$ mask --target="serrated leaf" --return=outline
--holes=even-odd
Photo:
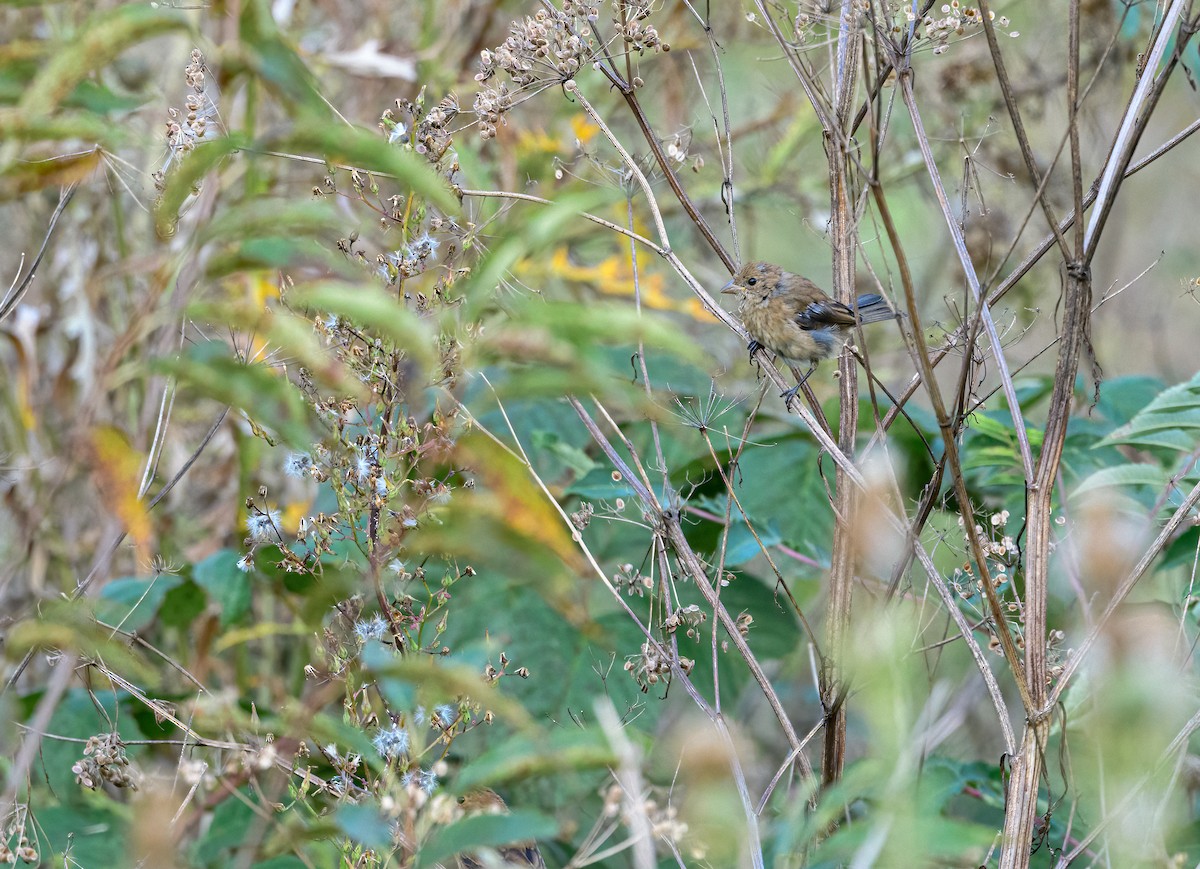
[[[1191,381],[1171,387],[1161,392],[1131,419],[1095,445],[1099,447],[1121,444],[1131,444],[1148,434],[1173,430],[1182,431],[1200,428],[1200,374],[1196,374]],[[1190,437],[1187,449],[1194,448],[1196,437]],[[1177,436],[1167,436],[1177,441]]]

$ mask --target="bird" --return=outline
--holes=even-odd
[[[545,869],[545,863],[536,842],[519,842],[498,847],[494,853],[495,859],[490,860],[478,854],[460,854],[457,859],[459,869],[481,869],[494,866],[513,867],[517,869]],[[464,814],[468,816],[491,814],[507,814],[509,810],[505,802],[495,791],[485,787],[480,787],[466,794],[460,802]]]
[[[856,325],[874,323],[900,317],[880,294],[859,295],[853,307],[837,302],[806,277],[791,273],[774,264],[757,261],[744,264],[720,291],[737,297],[737,313],[752,340],[748,346],[751,356],[759,349],[765,348],[793,366],[809,363],[808,370],[795,386],[780,395],[789,403],[822,359],[835,355],[844,341],[847,332]]]

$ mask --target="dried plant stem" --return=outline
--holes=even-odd
[[[842,518],[835,525],[831,559],[826,618],[826,653],[822,666],[820,693],[826,720],[823,750],[822,781],[827,786],[841,779],[845,764],[846,738],[845,676],[843,669],[846,639],[850,626],[855,564],[854,553],[859,491],[847,482],[845,470],[839,466],[836,475],[835,514]],[[840,7],[833,112],[825,129],[827,155],[830,177],[831,209],[830,237],[832,242],[834,296],[843,303],[852,304],[855,297],[856,224],[851,187],[851,163],[842,132],[848,127],[857,72],[859,30],[852,25],[853,13],[851,0],[843,0]],[[839,361],[840,381],[839,448],[845,455],[853,455],[858,428],[858,391],[857,362],[849,352],[843,352]]]
[[[986,299],[982,292],[978,276],[966,247],[964,236],[946,194],[913,91],[911,70],[903,70],[899,76],[902,97],[909,114],[920,150],[937,199],[950,232],[951,238],[969,287],[977,305],[1002,385],[1014,426],[1024,470],[1027,478],[1031,478],[1034,470],[1032,454],[1027,431],[1002,344]]]
[[[1027,713],[1035,711],[1031,695],[1021,678],[1021,659],[1011,635],[1002,603],[995,591],[980,536],[975,529],[975,512],[967,490],[958,451],[957,434],[932,369],[932,362],[926,344],[910,268],[882,186],[876,177],[871,185],[880,219],[888,235],[897,264],[912,326],[913,339],[916,345],[914,356],[930,399],[942,435],[944,458],[948,466],[965,532],[979,571],[979,579],[1001,647],[1014,675]],[[1006,712],[1001,719],[1008,720]]]
[[[1053,232],[1042,238],[1024,258],[988,295],[988,308],[993,307],[1025,277],[1055,245],[1056,236]],[[1151,165],[1166,154],[1200,131],[1200,118],[1198,118],[1126,170],[1123,176],[1124,180]],[[923,381],[923,375],[918,371],[903,389],[898,392],[896,404],[887,411],[882,424],[884,429],[889,428],[900,415],[901,409],[914,395]],[[958,338],[953,336],[948,344],[932,354],[931,361],[935,368],[945,359],[958,344]],[[1059,222],[1058,228],[1062,233],[1074,225],[1078,212],[1072,212]],[[1093,186],[1084,196],[1083,203],[1085,209],[1096,200],[1096,190]]]

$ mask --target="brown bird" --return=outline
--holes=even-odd
[[[815,369],[819,360],[835,355],[844,341],[846,333],[857,324],[867,324],[900,317],[878,294],[859,295],[853,308],[834,300],[808,279],[766,262],[753,262],[744,264],[720,292],[738,296],[737,312],[752,340],[748,348],[752,354],[764,347],[795,367],[808,362],[809,368],[796,386],[781,395],[789,402]]]
[[[499,847],[494,851],[495,859],[489,860],[477,854],[459,854],[458,859],[459,869],[481,869],[494,866],[513,867],[517,869],[545,869],[545,863],[536,843],[531,841],[511,844]],[[503,799],[494,791],[484,786],[470,792],[462,798],[461,805],[466,815],[491,814],[507,814],[509,810]]]

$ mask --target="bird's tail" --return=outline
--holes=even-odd
[[[858,297],[856,301],[855,308],[859,321],[863,324],[867,324],[901,317],[902,315],[893,310],[884,298],[877,294],[865,294]]]

